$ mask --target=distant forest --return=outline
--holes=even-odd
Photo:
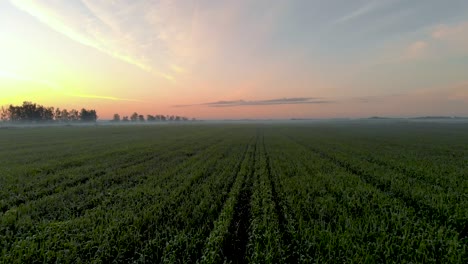
[[[71,109],[71,110],[49,107],[34,103],[25,101],[22,105],[16,106],[15,105],[3,106],[0,109],[0,121],[6,122],[31,123],[44,123],[61,122],[65,123],[76,122],[96,122],[98,118],[97,112],[94,109],[90,110],[83,108],[81,110]],[[135,112],[130,116],[124,116],[121,118],[119,114],[114,114],[112,122],[139,122],[174,121],[188,121],[190,118],[174,115],[148,115],[144,116]]]
[[[150,122],[165,121],[189,121],[190,119],[189,118],[175,115],[146,115],[146,119],[145,116],[135,112],[130,116],[124,116],[121,118],[122,117],[118,114],[114,114],[112,121],[115,122],[144,122],[146,121]],[[196,119],[192,118],[191,120],[193,121]]]
[[[7,107],[1,107],[0,112],[0,118],[2,121],[19,122],[32,122],[36,123],[51,122],[96,122],[98,117],[96,111],[83,108],[79,111],[75,109],[70,110],[51,107],[48,107],[27,101],[19,106],[10,105]]]

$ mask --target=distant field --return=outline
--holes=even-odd
[[[375,123],[264,124],[61,127],[0,129],[0,263],[67,262],[125,263],[140,262],[221,263],[297,263],[301,262],[368,263],[383,262],[468,263],[468,124],[459,124],[379,122]]]

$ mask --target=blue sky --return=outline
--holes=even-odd
[[[167,112],[204,118],[242,118],[335,117],[441,115],[468,115],[468,1],[455,0],[445,1],[372,0],[340,1],[336,0],[258,1],[168,0],[157,1],[101,0],[56,1],[9,0],[0,2],[0,87],[3,93],[0,104],[16,103],[26,100],[69,106],[86,104],[109,116],[115,111]],[[243,102],[212,110],[212,105],[219,102]],[[304,100],[319,98],[322,103],[298,103],[290,98]],[[270,104],[256,103],[272,101],[281,103]]]

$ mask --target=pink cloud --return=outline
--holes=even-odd
[[[439,56],[456,55],[468,53],[468,22],[464,22],[456,25],[439,25],[434,28],[427,34],[425,39],[416,40],[407,46],[406,47],[398,61],[421,59],[430,57]]]
[[[423,41],[416,41],[409,45],[406,50],[404,56],[403,54],[403,59],[415,59],[423,57],[427,51],[429,45],[427,42]]]
[[[431,37],[432,37],[431,41],[440,46],[444,49],[451,53],[468,53],[468,22],[464,22],[457,25],[440,25],[434,28],[431,33]]]
[[[465,37],[468,33],[468,22],[465,22],[460,24],[452,26],[444,25],[440,25],[435,28],[432,32],[431,36],[435,39],[439,39],[441,40],[454,38],[461,37]]]

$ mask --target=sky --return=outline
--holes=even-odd
[[[83,107],[97,110],[100,119],[110,119],[115,112],[122,116],[134,113],[180,115],[198,119],[289,118],[326,118],[383,116],[402,117],[435,115],[468,116],[468,0],[234,0],[230,1],[190,0],[0,0],[0,105],[20,104],[24,101],[32,101],[44,105],[70,109]]]

